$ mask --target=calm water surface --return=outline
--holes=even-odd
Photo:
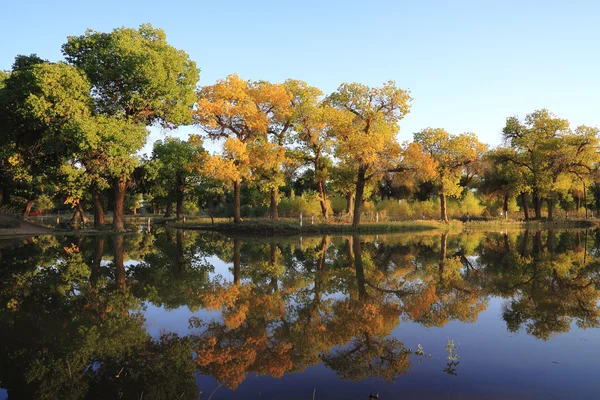
[[[507,233],[431,234],[273,238],[229,238],[215,234],[158,228],[150,233],[97,237],[41,237],[0,243],[0,399],[292,399],[366,399],[379,392],[379,399],[600,399],[600,231],[524,231]]]

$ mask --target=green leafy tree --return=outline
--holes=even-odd
[[[91,83],[96,113],[105,118],[106,124],[117,124],[119,130],[124,129],[118,142],[106,142],[122,149],[115,149],[111,146],[108,150],[108,155],[114,152],[119,152],[120,163],[114,165],[107,171],[114,191],[113,218],[113,229],[123,231],[123,205],[126,187],[129,180],[135,152],[143,146],[146,139],[140,140],[140,128],[156,124],[169,128],[191,122],[191,111],[194,101],[194,92],[199,76],[199,71],[186,53],[167,44],[165,32],[154,28],[149,24],[144,24],[139,29],[119,28],[109,33],[104,33],[88,30],[83,36],[71,36],[62,48],[67,61],[83,70]],[[128,155],[124,150],[133,150]],[[127,129],[131,130],[133,134],[127,134]]]
[[[151,162],[155,163],[156,170],[152,187],[157,191],[153,194],[155,199],[161,195],[166,197],[165,201],[169,204],[174,200],[176,204],[176,214],[178,219],[183,218],[183,208],[185,197],[194,192],[190,189],[201,181],[201,174],[202,162],[206,153],[202,145],[202,141],[199,136],[193,135],[186,141],[175,138],[168,138],[163,141],[157,141],[154,145]]]

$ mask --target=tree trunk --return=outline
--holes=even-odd
[[[241,182],[237,181],[235,182],[234,183],[234,202],[233,209],[234,223],[237,224],[241,223]]]
[[[448,222],[447,211],[447,209],[446,196],[444,192],[440,193],[440,197],[441,215],[441,220],[446,223]]]
[[[353,209],[353,195],[351,194],[347,194],[346,199],[347,200],[346,205],[346,214],[350,215],[352,213]]]
[[[579,217],[581,204],[581,197],[578,193],[576,196],[576,212],[578,217]]]
[[[547,199],[548,211],[548,221],[553,221],[554,200],[553,198],[549,198]]]
[[[123,214],[124,203],[126,191],[126,182],[124,174],[119,177],[114,179],[113,182],[114,202],[113,207],[113,225],[112,223],[113,230],[120,232],[125,232]]]
[[[166,207],[166,209],[164,217],[166,218],[170,218],[172,215],[172,203],[169,202]]]
[[[352,225],[355,229],[360,224],[360,220],[362,211],[364,189],[366,182],[366,173],[367,167],[363,166],[360,166],[358,172],[356,187],[355,199],[354,212]]]
[[[540,219],[542,218],[541,208],[542,204],[542,201],[538,194],[534,194],[533,201],[534,205],[535,219],[539,220]]]
[[[29,199],[26,204],[23,215],[23,218],[27,218],[29,215],[33,206],[34,202],[34,200],[33,199]]]
[[[326,222],[328,221],[328,217],[329,217],[328,213],[327,200],[325,187],[325,183],[323,180],[319,180],[318,185],[319,192],[320,196],[320,204],[323,217]]]
[[[234,238],[233,259],[233,269],[234,281],[234,285],[240,285],[241,265],[241,239],[237,238]]]
[[[80,210],[79,208],[75,208],[73,216],[71,222],[71,227],[74,229],[78,229],[79,227],[79,222],[81,217]]]
[[[276,188],[272,188],[270,194],[270,216],[272,220],[277,220],[278,218],[278,189]]]
[[[528,194],[527,192],[523,192],[521,195],[523,206],[524,216],[526,220],[529,220],[530,218],[529,208],[528,201]]]
[[[583,195],[584,199],[583,203],[585,210],[585,219],[589,218],[588,217],[588,213],[587,196],[587,191],[585,182],[583,182]]]
[[[504,194],[503,210],[504,212],[505,219],[508,219],[508,206],[509,198],[508,194]]]
[[[2,188],[2,200],[0,205],[8,205],[10,202],[10,188],[5,186],[5,187]]]
[[[89,224],[90,221],[85,214],[85,211],[82,206],[80,202],[77,206],[78,209],[80,214],[81,222],[84,224]]]
[[[98,229],[102,228],[105,223],[105,219],[103,207],[101,199],[101,192],[95,185],[91,191],[93,201],[94,209],[94,229]]]
[[[176,215],[178,220],[184,219],[183,218],[183,209],[184,195],[184,191],[185,187],[183,178],[178,176],[177,180],[177,184],[176,205]]]

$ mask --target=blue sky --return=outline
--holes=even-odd
[[[263,1],[95,1],[29,1],[4,3],[0,15],[0,69],[9,69],[15,55],[35,53],[52,61],[63,59],[59,48],[68,35],[82,35],[86,28],[107,32],[118,26],[136,27],[147,21],[165,30],[170,44],[185,50],[201,69],[200,85],[208,85],[234,71],[245,79],[279,81],[289,78],[302,79],[330,94],[343,82],[358,82],[374,86],[391,79],[400,87],[410,89],[414,99],[411,113],[401,122],[400,140],[411,139],[412,133],[426,127],[443,127],[452,133],[475,132],[486,143],[497,146],[506,116],[522,116],[536,109],[547,108],[575,124],[600,126],[600,23],[600,1],[460,1]],[[161,138],[161,132],[152,132],[151,141]],[[179,135],[200,130],[186,127]]]

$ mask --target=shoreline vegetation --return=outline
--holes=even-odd
[[[339,234],[349,233],[370,234],[401,233],[413,233],[443,231],[457,232],[480,231],[499,231],[532,229],[536,230],[551,229],[570,229],[591,228],[600,226],[600,219],[575,219],[548,221],[498,220],[500,219],[469,221],[451,220],[447,223],[434,220],[421,220],[382,222],[364,222],[356,228],[350,223],[316,223],[304,222],[301,226],[298,220],[287,220],[249,219],[237,224],[225,219],[220,219],[214,223],[201,219],[190,219],[184,223],[175,219],[160,217],[137,216],[126,219],[129,224],[139,226],[146,225],[149,221],[151,225],[165,225],[174,229],[213,231],[229,235],[257,235],[262,236],[283,235],[287,236],[300,235]],[[47,235],[98,234],[114,234],[119,232],[111,229],[109,224],[106,229],[84,228],[80,229],[60,228],[53,228],[26,221],[19,218],[0,214],[0,236],[3,240],[12,237]]]
[[[109,32],[86,31],[81,36],[69,36],[61,47],[64,61],[53,62],[34,55],[17,55],[10,71],[0,71],[0,212],[31,216],[64,211],[71,214],[68,223],[59,217],[47,224],[64,232],[126,232],[127,213],[160,214],[184,222],[185,216],[205,214],[212,218],[231,218],[237,226],[222,224],[215,228],[198,224],[195,228],[258,234],[283,234],[333,232],[377,232],[467,229],[460,221],[494,221],[467,224],[468,229],[539,227],[547,223],[497,222],[503,217],[562,222],[591,211],[600,216],[600,127],[572,124],[547,109],[538,109],[522,117],[509,115],[502,130],[502,145],[491,148],[472,132],[452,133],[441,127],[424,127],[402,143],[398,136],[402,119],[412,110],[412,94],[391,80],[374,87],[355,82],[343,82],[330,94],[293,77],[280,82],[246,80],[232,72],[212,85],[199,86],[199,68],[186,52],[169,44],[164,31],[144,23],[138,29],[122,27]],[[166,132],[184,125],[201,131],[181,138],[170,135],[153,143],[151,154],[142,154],[152,126],[161,126]],[[36,227],[6,226],[13,233],[41,232]],[[286,220],[301,215],[311,216],[304,226]],[[567,226],[581,226],[581,222],[566,222]],[[218,148],[210,152],[207,140]],[[86,230],[92,220],[95,231]]]

